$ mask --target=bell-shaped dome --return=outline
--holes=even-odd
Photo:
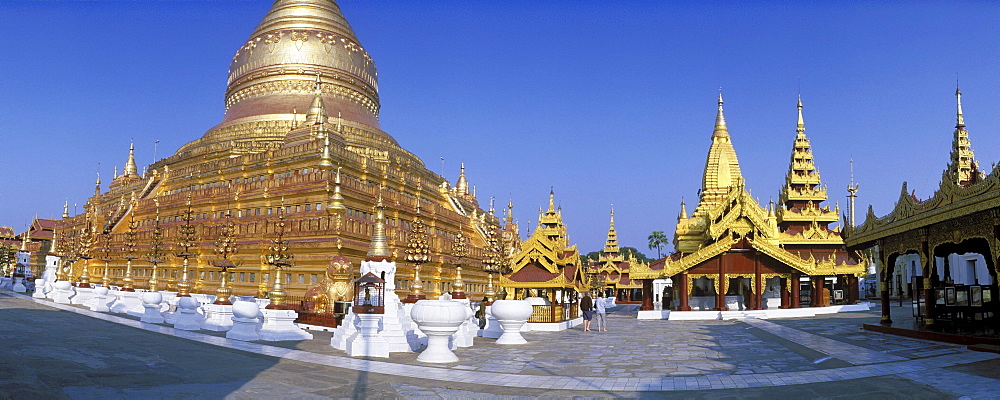
[[[277,0],[250,36],[247,42],[238,49],[230,66],[226,100],[226,113],[223,124],[245,118],[279,114],[290,115],[294,109],[301,113],[316,99],[315,82],[318,74],[322,77],[321,94],[326,108],[335,116],[338,112],[345,119],[378,128],[378,113],[379,107],[376,66],[370,56],[360,45],[353,30],[333,0]]]

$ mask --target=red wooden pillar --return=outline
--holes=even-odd
[[[788,283],[790,280],[790,278],[779,278],[781,304],[779,308],[786,309],[791,308],[788,287]]]
[[[651,279],[641,279],[642,285],[641,293],[642,297],[642,302],[640,308],[641,311],[646,310],[654,310],[653,303],[652,288],[653,284]]]
[[[817,307],[821,307],[827,305],[827,298],[825,294],[825,277],[821,276],[816,279],[815,293],[816,305]]]
[[[888,280],[892,275],[888,273],[884,273],[881,281],[880,282],[881,308],[882,308],[880,324],[885,325],[891,325],[892,323],[890,309],[889,285]]]
[[[792,273],[791,276],[791,304],[790,308],[801,308],[800,299],[800,276],[796,273]]]
[[[718,276],[718,280],[717,284],[718,290],[716,302],[716,310],[721,311],[727,311],[728,307],[726,306],[725,295],[727,288],[727,281],[724,272],[720,271]]]
[[[691,307],[689,305],[689,297],[690,295],[688,291],[689,285],[689,275],[685,272],[680,274],[680,286],[679,290],[680,296],[680,302],[677,311],[691,311]]]

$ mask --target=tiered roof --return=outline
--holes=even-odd
[[[501,285],[510,288],[561,288],[585,290],[583,272],[579,265],[580,261],[579,253],[576,245],[571,245],[562,220],[561,211],[556,210],[554,200],[554,192],[550,192],[549,207],[540,217],[538,226],[529,238],[521,244],[521,249],[513,256],[511,274],[501,277]]]

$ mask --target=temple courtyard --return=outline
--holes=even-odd
[[[579,327],[559,332],[526,332],[527,345],[501,346],[492,339],[476,338],[474,347],[457,349],[459,363],[437,366],[416,362],[417,353],[394,353],[387,359],[352,358],[329,346],[330,332],[314,332],[314,340],[295,342],[244,342],[226,339],[222,333],[178,331],[168,325],[142,323],[135,317],[98,313],[77,306],[65,305],[0,291],[0,398],[523,398],[633,398],[919,398],[996,398],[1000,390],[1000,355],[969,350],[963,346],[893,336],[861,330],[862,323],[878,323],[880,310],[824,315],[802,319],[718,321],[641,321],[623,308],[609,317],[610,332],[583,332]],[[892,310],[902,315],[907,309]]]

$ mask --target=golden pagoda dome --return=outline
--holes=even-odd
[[[212,145],[234,146],[232,141],[281,142],[284,134],[295,125],[296,114],[309,109],[320,97],[329,115],[340,115],[343,122],[373,133],[381,139],[396,142],[380,130],[378,116],[380,107],[375,63],[360,43],[338,6],[333,0],[277,0],[244,44],[237,49],[228,71],[228,84],[225,96],[226,111],[222,122],[208,131],[202,138],[182,147],[178,153]]]
[[[325,78],[321,88],[325,104],[332,113],[340,112],[344,118],[377,128],[379,104],[376,67],[372,59],[359,43],[358,39],[336,3],[330,0],[277,0],[250,36],[247,42],[237,50],[230,67],[226,95],[227,110],[223,122],[266,114],[289,114],[293,108],[306,109],[314,98],[314,83],[318,74]]]

